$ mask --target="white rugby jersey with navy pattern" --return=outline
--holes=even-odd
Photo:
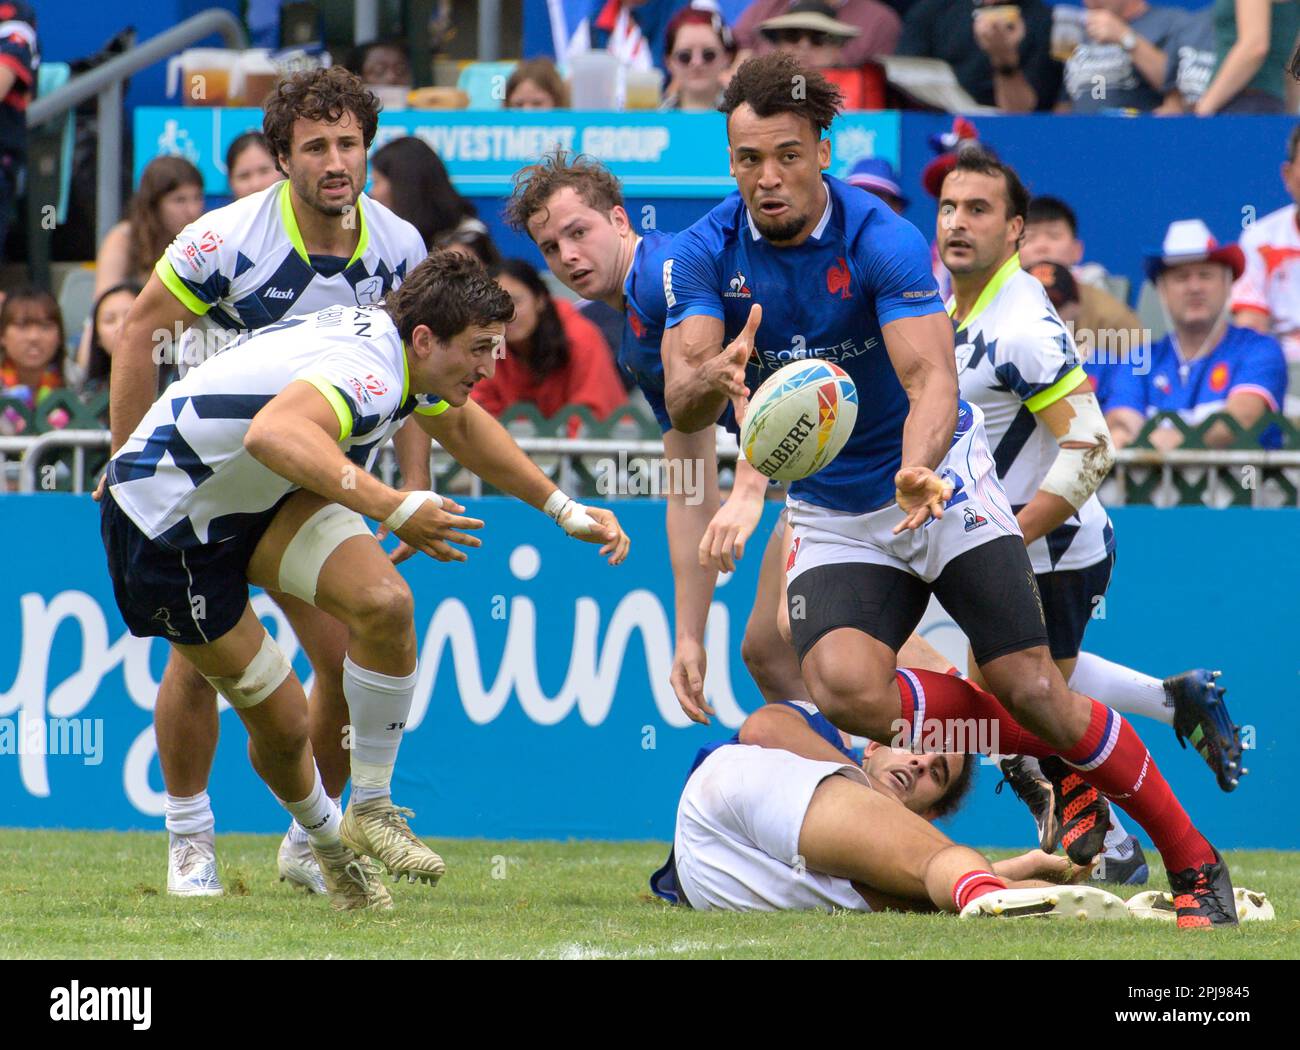
[[[1072,337],[1052,305],[1040,281],[1022,270],[1017,253],[1000,268],[977,299],[968,317],[954,327],[960,398],[981,408],[984,424],[998,476],[1015,513],[1036,495],[1060,450],[1049,426],[1035,415],[1071,392],[1086,378]],[[1114,549],[1114,535],[1109,518],[1095,494],[1059,527],[1027,547],[1035,574],[1086,568],[1106,558]],[[949,314],[955,310],[955,300],[948,301]]]
[[[290,383],[301,379],[314,385],[331,404],[339,420],[338,443],[349,460],[368,470],[385,441],[412,411],[435,416],[448,409],[445,400],[410,394],[406,352],[397,329],[383,307],[334,307],[274,323],[235,342],[169,386],[107,466],[107,483],[120,509],[150,538],[181,550],[234,537],[251,516],[269,509],[297,487],[249,455],[243,443],[252,418]]]
[[[184,306],[199,316],[182,337],[178,349],[182,375],[243,331],[259,329],[290,315],[311,313],[333,305],[368,305],[380,302],[428,254],[416,228],[364,194],[360,194],[354,212],[359,231],[358,244],[350,259],[308,255],[291,205],[289,181],[282,182],[203,215],[178,235],[154,267],[159,278]]]

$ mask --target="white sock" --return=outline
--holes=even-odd
[[[204,791],[195,795],[186,797],[178,797],[167,794],[165,798],[165,825],[169,833],[176,835],[192,835],[213,830],[215,822],[208,793]]]
[[[345,656],[343,667],[343,689],[353,728],[351,759],[352,800],[361,803],[389,796],[392,775],[405,724],[412,706],[417,671],[399,678],[361,667]]]
[[[287,837],[290,843],[295,845],[307,843],[309,841],[307,833],[300,823],[295,819],[291,823],[287,833]],[[330,797],[335,806],[341,808],[341,795],[340,797]]]
[[[297,824],[301,825],[308,842],[318,846],[330,846],[338,843],[341,814],[338,807],[326,793],[318,773],[313,790],[308,797],[298,802],[281,802],[293,816]]]
[[[1117,807],[1112,804],[1110,808],[1110,824],[1104,839],[1104,855],[1118,859],[1127,859],[1130,854],[1126,851],[1122,856],[1116,852],[1118,846],[1129,838],[1129,833],[1122,823],[1120,819]]]
[[[1167,705],[1167,697],[1161,680],[1082,651],[1069,681],[1070,688],[1122,713],[1148,717],[1172,726],[1173,722],[1173,708]]]

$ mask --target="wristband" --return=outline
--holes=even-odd
[[[436,506],[442,507],[442,498],[432,491],[416,491],[408,494],[394,511],[381,523],[392,532],[396,532],[425,502],[434,502]]]
[[[571,498],[558,488],[549,495],[542,508],[545,513],[558,523],[563,512],[567,505],[572,502]]]
[[[542,509],[570,536],[587,536],[598,523],[587,513],[587,509],[574,501],[562,491],[557,489],[548,497]]]

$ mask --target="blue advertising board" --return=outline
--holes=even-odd
[[[698,197],[719,199],[734,190],[725,149],[724,117],[718,113],[534,111],[398,111],[382,112],[374,150],[395,138],[413,135],[425,140],[441,157],[458,190],[468,196],[500,196],[510,192],[512,175],[556,146],[595,156],[620,177],[629,196]],[[233,108],[138,107],[134,117],[134,178],[137,183],[146,164],[157,155],[182,155],[200,168],[208,196],[229,193],[223,157],[230,142],[245,131],[262,128],[262,110]],[[832,174],[843,175],[858,158],[873,154],[898,165],[899,113],[892,112],[842,114],[832,127]]]
[[[505,499],[468,500],[469,513],[484,519],[483,544],[463,566],[413,558],[401,567],[415,594],[421,658],[415,702],[398,765],[394,795],[419,813],[418,828],[436,836],[661,839],[670,837],[677,794],[696,748],[731,732],[761,701],[738,654],[758,569],[757,546],[718,590],[708,630],[708,690],[721,724],[706,729],[686,722],[667,683],[672,659],[672,587],[659,500],[622,501],[614,505],[634,542],[628,563],[613,569],[529,508]],[[0,827],[161,828],[163,791],[151,721],[166,646],[127,635],[113,601],[98,537],[98,507],[85,495],[3,496],[0,539],[11,554],[0,587]],[[1141,718],[1133,721],[1197,822],[1220,846],[1300,848],[1300,829],[1284,803],[1300,792],[1300,770],[1284,749],[1300,740],[1297,688],[1293,579],[1279,568],[1300,545],[1300,511],[1119,508],[1112,512],[1119,537],[1119,565],[1113,586],[1089,631],[1088,649],[1160,676],[1201,664],[1223,667],[1235,716],[1248,727],[1250,774],[1232,796],[1220,793],[1198,755],[1178,748],[1170,728]],[[220,831],[277,832],[286,816],[248,766],[244,730],[227,709],[210,789]],[[985,845],[1025,845],[1033,833],[1027,814],[1007,793],[993,797],[997,769],[981,766],[972,799],[948,827],[962,841]],[[285,622],[263,595],[256,606],[302,675],[309,671]],[[947,654],[959,660],[962,641],[939,610],[922,628]]]

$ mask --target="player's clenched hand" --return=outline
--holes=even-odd
[[[895,476],[896,502],[907,516],[892,530],[895,535],[906,529],[915,529],[925,524],[931,517],[938,519],[943,517],[943,505],[953,495],[953,486],[926,467],[908,467],[900,470]]]
[[[424,503],[394,532],[404,543],[440,561],[467,561],[466,552],[454,548],[451,544],[474,548],[481,547],[481,540],[461,530],[479,530],[484,526],[481,520],[462,516],[465,508],[446,496],[441,496],[441,507],[433,499]]]
[[[701,566],[724,572],[735,572],[736,561],[743,557],[746,543],[760,521],[764,503],[760,500],[741,500],[732,496],[713,516],[700,542],[698,553]]]
[[[756,303],[752,305],[744,328],[721,352],[704,363],[701,368],[703,376],[713,388],[733,399],[743,399],[748,397],[749,391],[745,384],[745,368],[754,350],[756,334],[762,319],[762,306]]]
[[[706,669],[706,654],[701,644],[694,639],[679,640],[675,652],[670,682],[681,708],[691,720],[700,724],[710,724],[709,719],[715,712],[705,699],[704,688]]]

